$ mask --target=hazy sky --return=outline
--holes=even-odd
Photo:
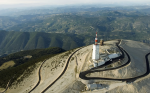
[[[147,3],[145,2],[150,2],[150,0],[0,0],[0,4],[19,4],[23,3],[21,4],[30,3],[35,3],[46,4],[57,5],[72,4],[87,4],[91,3],[89,4],[94,3],[113,3],[116,2],[114,3],[119,2],[117,3],[124,2],[132,2],[130,1],[137,3],[138,2]]]

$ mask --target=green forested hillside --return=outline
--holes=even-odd
[[[87,33],[90,34],[94,32],[95,33],[94,31],[103,32],[112,32],[116,31],[129,32],[135,31],[136,32],[149,32],[150,30],[150,16],[144,16],[146,15],[141,16],[129,15],[131,16],[126,15],[121,12],[117,12],[117,11],[115,12],[111,12],[105,13],[101,16],[97,17],[88,17],[73,15],[58,15],[42,20],[35,21],[29,22],[25,22],[25,23],[14,26],[8,29],[7,30],[32,32],[47,32],[64,33],[68,33],[85,34]]]
[[[7,55],[9,56],[4,57],[0,57],[0,65],[1,65],[5,62],[12,60],[16,61],[15,62],[15,66],[17,66],[24,63],[24,62],[28,60],[29,59],[25,60],[22,58],[25,56],[31,55],[33,59],[38,57],[50,54],[55,54],[60,52],[64,52],[65,50],[61,48],[55,47],[50,47],[48,48],[43,49],[39,49],[27,50],[18,52],[11,54]]]
[[[57,33],[53,33],[35,32],[26,32],[4,31],[0,31],[0,55],[13,53],[18,51],[25,50],[38,49],[52,47],[58,47],[62,48],[66,50],[72,49],[83,46],[87,45],[92,44],[94,43],[95,33],[97,31],[92,31],[94,32],[92,35],[88,34],[76,35],[78,34],[71,34]],[[150,35],[148,32],[134,32],[136,31],[130,32],[117,31],[115,32],[98,32],[98,37],[99,41],[101,39],[107,40],[116,39],[127,39],[139,41],[150,44],[150,39],[148,38]]]
[[[89,42],[84,42],[85,38],[84,36],[82,37],[81,37],[77,35],[67,34],[51,33],[35,32],[16,32],[12,31],[10,32],[4,31],[0,31],[0,54],[2,54],[7,53],[7,54],[15,52],[22,50],[38,49],[52,47],[59,47],[64,49],[67,50],[75,48],[89,44],[91,43]],[[88,38],[92,38],[94,37],[90,37]]]
[[[11,83],[17,80],[17,82],[20,82],[24,77],[28,76],[35,67],[35,64],[56,55],[56,54],[64,52],[66,50],[64,50],[60,48],[52,47],[54,48],[41,49],[37,49],[33,50],[23,51],[9,55],[5,57],[0,58],[0,67],[2,63],[12,60],[15,62],[15,66],[13,67],[8,68],[0,71],[0,87],[6,88],[4,87],[6,87],[8,82],[10,81],[8,80],[11,80],[10,84]],[[23,77],[18,80],[18,76],[19,78],[25,71],[26,69],[27,73]],[[27,59],[23,57],[28,55],[30,55],[33,57],[29,59]],[[28,68],[29,67],[31,68]]]
[[[43,32],[58,33],[62,33],[83,34],[92,34],[96,31],[100,33],[113,32],[144,32],[149,33],[150,29],[150,21],[149,6],[145,6],[117,7],[101,7],[93,6],[95,7],[87,6],[81,6],[79,7],[63,7],[48,9],[35,9],[27,10],[22,11],[21,16],[19,13],[17,17],[10,16],[0,16],[0,31],[1,29],[9,31],[34,32]],[[32,15],[31,11],[37,13],[33,13]]]
[[[8,29],[10,27],[17,25],[19,22],[20,24],[20,21],[15,19],[11,17],[5,16],[0,16],[0,30],[4,29]]]

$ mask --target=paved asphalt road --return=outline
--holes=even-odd
[[[132,62],[134,61],[136,64],[138,61],[138,65],[134,64],[135,65],[138,67],[140,67],[139,69],[145,69],[145,73],[144,73],[141,75],[129,78],[119,79],[112,78],[96,77],[86,77],[87,74],[90,73],[98,72],[103,71],[118,69],[118,67],[112,69],[112,68],[104,70],[96,70],[94,69],[86,71],[80,73],[79,77],[86,80],[94,79],[109,80],[114,80],[121,81],[132,82],[139,78],[140,78],[144,77],[148,75],[150,71],[149,68],[149,62],[148,57],[150,54],[149,52],[148,54],[148,50],[143,49],[143,47],[136,47],[135,49],[135,45],[139,46],[137,45],[139,44],[133,43],[135,42],[129,43],[128,41],[124,41],[124,39],[121,44],[122,48],[124,49],[123,51],[127,54],[128,58],[128,62],[126,63],[129,63],[129,61]],[[146,68],[142,68],[139,66],[142,66],[144,63],[145,67]],[[121,66],[119,67],[121,67],[125,66],[123,65]],[[122,50],[121,47],[120,50]]]
[[[55,82],[59,80],[63,75],[66,71],[68,67],[70,61],[72,57],[75,53],[81,49],[83,48],[80,48],[78,49],[70,55],[70,56],[67,61],[67,63],[63,71],[59,77],[53,82],[42,91],[41,93],[45,93],[54,83],[55,85]]]
[[[114,80],[123,81],[132,82],[137,79],[148,75],[149,73],[149,62],[148,57],[150,54],[149,52],[148,54],[148,50],[150,52],[147,48],[147,50],[146,49],[142,49],[142,47],[140,48],[136,48],[131,46],[131,42],[130,44],[128,41],[124,41],[124,39],[121,43],[121,45],[119,45],[123,48],[117,47],[122,51],[123,55],[125,52],[128,58],[128,61],[124,64],[122,66],[118,67],[112,69],[112,68],[106,70],[110,70],[117,69],[126,65],[133,61],[137,63],[137,61],[139,65],[137,65],[137,68],[140,67],[140,63],[142,66],[144,63],[145,67],[146,68],[142,68],[145,69],[145,73],[142,74],[142,75],[134,77],[123,79],[115,79],[111,78],[95,77],[86,77],[86,74],[91,73],[97,72],[100,71],[107,71],[105,70],[99,70],[93,69],[83,72],[81,72],[79,76],[80,78],[88,80],[93,79],[97,79],[110,80]],[[79,50],[81,49],[76,50],[71,56],[70,56],[68,60],[65,68],[61,75],[52,83],[42,91],[42,93],[46,92],[57,80],[61,78],[61,77],[65,72],[68,66],[69,62],[71,58],[74,54],[75,53]],[[104,64],[106,65],[102,65],[105,66],[109,64]],[[38,87],[39,82],[37,85]],[[117,59],[112,59],[115,60]],[[33,89],[34,90],[36,87]],[[147,53],[145,52],[147,51]],[[100,67],[102,67],[101,65]],[[134,47],[134,44],[133,45]],[[135,45],[136,47],[136,44]]]
[[[41,80],[41,69],[43,65],[46,61],[47,60],[44,60],[39,69],[38,73],[39,79],[37,83],[28,93],[31,93],[34,89],[35,91],[35,87],[36,89],[39,84],[40,84]]]
[[[146,62],[145,55],[150,52],[148,48],[146,52],[146,48],[145,50],[143,45],[143,47],[141,46],[143,48],[138,47],[138,44],[135,42],[129,41],[125,41],[123,40],[121,45],[120,45],[129,55],[131,59],[132,64],[133,62],[138,64],[134,64],[134,68],[135,67],[138,69],[147,71],[146,70],[146,63],[145,60]],[[144,68],[142,67],[145,66]]]

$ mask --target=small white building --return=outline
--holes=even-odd
[[[111,59],[116,58],[120,56],[119,54],[114,53],[109,55],[108,54],[109,59]]]
[[[97,62],[93,62],[93,66],[96,67],[100,66],[106,63],[106,61],[105,60],[101,60]]]
[[[110,61],[114,58],[116,58],[120,56],[120,54],[112,53],[114,54],[110,54],[110,55],[104,57],[103,59],[99,60],[93,62],[93,66],[96,67],[100,66],[104,64],[108,61]]]
[[[86,90],[93,90],[102,88],[102,85],[100,84],[87,84],[86,86]]]
[[[98,62],[98,66],[100,66],[106,63],[105,62],[103,59],[102,61],[100,61]]]

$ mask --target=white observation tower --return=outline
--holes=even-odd
[[[93,48],[92,59],[95,60],[99,60],[99,48],[97,36],[97,31],[96,33],[95,44],[93,44]]]

